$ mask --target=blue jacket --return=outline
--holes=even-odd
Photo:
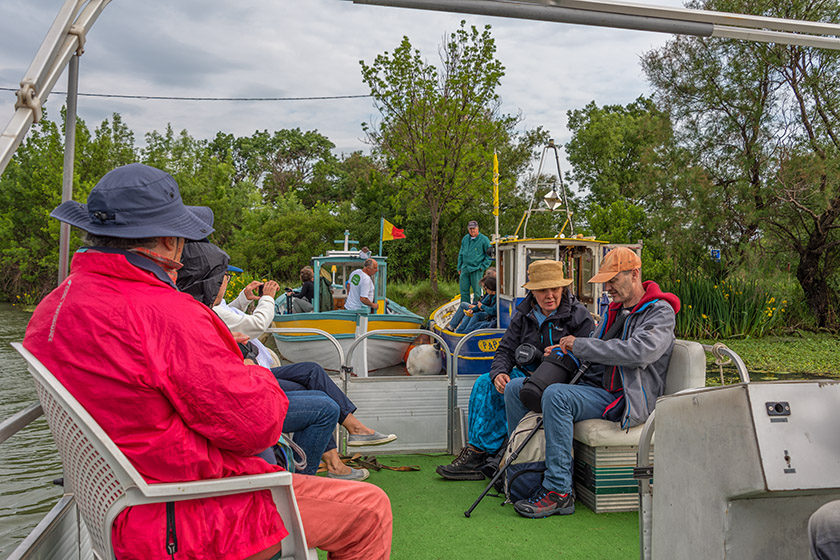
[[[497,301],[496,294],[490,294],[488,293],[483,296],[479,303],[480,305],[478,310],[481,312],[487,313],[495,316],[496,312]]]

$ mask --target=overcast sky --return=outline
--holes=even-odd
[[[522,113],[522,128],[545,127],[559,143],[567,142],[566,112],[594,100],[598,104],[625,104],[650,91],[639,66],[640,54],[663,45],[671,36],[644,32],[357,5],[341,0],[169,0],[114,0],[92,28],[81,63],[80,92],[116,94],[221,97],[300,97],[369,94],[361,79],[359,60],[370,63],[377,54],[395,49],[404,34],[428,61],[436,63],[442,37],[456,29],[461,18],[475,26],[492,25],[499,59],[507,69],[500,89],[504,113]],[[78,112],[91,129],[117,111],[142,145],[145,132],[164,129],[169,124],[198,138],[212,138],[218,130],[244,137],[258,130],[287,128],[316,129],[336,144],[336,154],[368,149],[360,125],[377,118],[370,99],[315,101],[242,102],[143,101],[81,97]],[[16,89],[61,5],[61,0],[0,0],[0,87]],[[4,127],[14,110],[14,93],[0,90],[0,124]],[[55,120],[65,96],[52,94],[46,106]],[[651,0],[652,5],[681,6],[677,0]],[[66,78],[61,78],[54,90],[66,91]]]

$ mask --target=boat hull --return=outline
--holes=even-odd
[[[424,318],[413,314],[366,314],[344,310],[276,315],[272,326],[276,328],[310,328],[322,330],[336,338],[345,354],[359,335],[376,330],[398,331],[423,328]],[[356,349],[352,357],[352,365],[355,373],[362,376],[369,372],[402,364],[409,346],[417,335],[411,334],[401,336],[398,332],[394,334],[371,336]],[[334,345],[323,336],[304,333],[298,334],[274,333],[274,340],[281,358],[292,363],[314,361],[329,371],[339,371],[341,365]]]
[[[457,363],[457,374],[478,375],[489,372],[497,349],[503,335],[499,333],[479,334],[471,338],[461,347]],[[451,317],[457,309],[461,299],[457,297],[436,310],[432,315],[434,322],[432,330],[446,341],[449,352],[454,352],[457,345],[465,336],[447,329]],[[442,364],[445,368],[445,354],[442,353]]]

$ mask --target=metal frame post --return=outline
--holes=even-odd
[[[74,172],[75,148],[79,71],[79,63],[80,53],[78,52],[69,60],[67,101],[65,124],[65,141],[62,186],[62,202],[72,200]],[[69,260],[70,225],[61,221],[60,226],[59,260],[58,275],[58,283],[61,284],[68,274]]]

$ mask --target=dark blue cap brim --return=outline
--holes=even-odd
[[[229,272],[233,272],[242,273],[243,271],[243,269],[230,265],[228,265],[227,269]]]

